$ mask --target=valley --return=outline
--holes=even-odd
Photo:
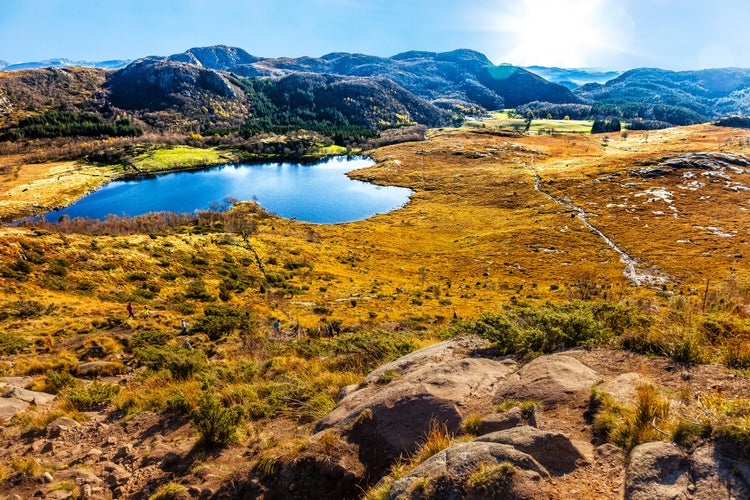
[[[164,57],[112,62],[112,69],[62,67],[0,71],[0,431],[0,497],[176,499],[189,498],[660,498],[750,497],[750,271],[745,261],[750,255],[750,129],[742,116],[706,121],[750,109],[745,102],[746,70],[667,71],[643,70],[592,75],[541,67],[566,85],[550,82],[520,67],[494,64],[477,51],[405,52],[389,58],[336,52],[317,58],[261,58],[234,47],[213,46]],[[317,224],[276,216],[259,199],[222,200],[189,214],[166,213],[14,222],[68,205],[113,181],[166,172],[197,171],[210,166],[278,161],[301,163],[342,155],[366,155],[375,165],[347,172],[350,179],[411,190],[409,202],[397,209],[352,222]],[[611,127],[608,133],[590,133],[595,125]]]
[[[101,479],[72,484],[72,491],[98,491],[101,495],[147,498],[158,490],[221,496],[236,491],[272,494],[289,477],[304,474],[312,452],[322,446],[334,460],[351,460],[347,426],[311,437],[312,425],[334,408],[339,388],[358,382],[372,369],[403,354],[467,330],[487,315],[572,314],[599,326],[598,315],[614,306],[644,319],[590,340],[561,341],[566,348],[589,344],[664,357],[664,362],[743,371],[750,367],[747,345],[747,241],[750,171],[747,153],[748,131],[709,124],[623,134],[589,135],[558,133],[531,135],[494,128],[489,120],[484,128],[429,129],[423,141],[393,144],[368,151],[376,166],[351,172],[350,177],[378,184],[408,187],[415,192],[407,206],[360,222],[318,225],[278,218],[252,203],[239,203],[227,212],[202,212],[192,221],[162,215],[94,222],[72,221],[3,227],[0,336],[6,385],[58,394],[54,402],[32,406],[5,421],[6,492],[34,493],[37,470],[62,478],[73,464],[87,464]],[[13,155],[4,157],[2,209],[8,215],[69,202],[122,173],[121,167],[100,167],[83,162],[19,164]],[[209,411],[214,393],[224,411],[239,407],[240,420],[225,437],[200,431],[200,411]],[[524,360],[562,347],[550,338],[539,345],[530,343],[508,348]],[[608,490],[589,494],[603,498],[621,486],[623,465],[608,465]],[[86,435],[83,447],[43,452],[44,443],[69,438]],[[573,432],[561,406],[544,405],[556,428]],[[173,450],[175,463],[157,454],[149,461],[135,439],[146,439],[155,450]],[[542,486],[554,498],[562,498],[575,487],[564,481]],[[96,446],[91,433],[105,425],[113,431],[111,445]],[[370,474],[382,477],[384,464],[364,463]],[[471,400],[472,411],[489,412],[481,398]],[[596,483],[594,472],[582,468],[575,476]],[[597,442],[588,423],[577,437]],[[205,152],[222,159],[233,153],[221,148]],[[695,380],[695,398],[709,389]],[[126,303],[134,304],[135,318],[127,318]],[[145,437],[146,428],[160,429],[153,439]],[[357,488],[375,485],[355,478]],[[201,157],[200,148],[185,158]],[[175,465],[187,459],[188,470]]]

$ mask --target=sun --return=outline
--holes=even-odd
[[[568,68],[600,65],[606,61],[606,52],[622,52],[627,24],[627,17],[618,7],[608,0],[524,0],[514,3],[510,10],[495,13],[493,20],[494,31],[502,32],[511,44],[504,54],[504,62],[527,66],[532,65],[570,67]]]

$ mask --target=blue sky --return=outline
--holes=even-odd
[[[318,56],[337,51],[389,56],[408,50],[446,51],[465,47],[485,53],[494,63],[623,69],[648,66],[679,70],[729,66],[750,67],[750,0],[739,0],[296,0],[0,0],[0,61],[21,62],[63,57],[75,60],[133,59],[148,55],[168,55],[199,46],[221,44],[238,46],[259,57]]]

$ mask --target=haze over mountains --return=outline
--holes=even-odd
[[[126,61],[108,61],[100,63],[76,63],[62,59],[37,63],[54,68],[0,72],[0,98],[5,102],[0,125],[12,126],[19,116],[64,105],[113,117],[122,111],[155,130],[282,132],[304,128],[332,134],[356,131],[363,133],[417,123],[434,127],[455,124],[467,116],[484,114],[488,110],[511,108],[524,115],[530,111],[537,117],[585,119],[614,118],[630,121],[635,128],[659,128],[710,121],[726,115],[750,114],[750,70],[733,68],[678,72],[654,69],[634,69],[620,75],[614,72],[535,67],[530,70],[510,65],[495,65],[482,53],[464,49],[441,53],[414,50],[388,57],[335,52],[318,58],[262,58],[234,46],[197,47],[168,57],[144,57],[115,70]],[[75,70],[71,67],[84,64],[106,70]],[[5,70],[32,66],[36,63],[5,66]],[[85,87],[87,98],[74,94]]]
[[[6,61],[0,60],[0,71],[9,71],[27,69],[55,68],[68,67],[85,67],[101,69],[114,70],[120,69],[128,65],[132,61],[128,60],[87,61],[76,61],[65,58],[55,58],[46,60],[15,63],[10,63]]]

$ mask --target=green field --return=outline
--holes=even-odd
[[[555,132],[574,133],[590,133],[593,122],[592,120],[559,120],[535,119],[531,121],[530,132],[539,133],[545,133],[549,131]],[[467,121],[464,126],[474,128],[490,128],[507,129],[523,131],[526,126],[526,120],[523,118],[512,118],[507,111],[492,111],[489,119]]]
[[[151,150],[136,157],[133,161],[133,166],[142,172],[153,172],[174,170],[183,168],[198,167],[222,164],[233,161],[232,157],[221,153],[214,149],[200,148],[196,148],[188,146],[175,146],[173,147],[159,148]]]

